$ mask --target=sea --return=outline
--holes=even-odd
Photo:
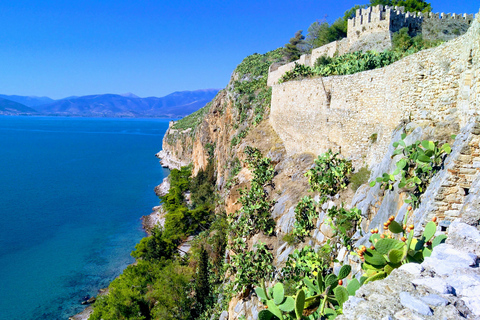
[[[162,138],[168,127],[169,119],[136,119],[0,116],[0,320],[23,319],[67,319],[83,309],[81,302],[86,296],[94,296],[135,260],[129,255],[139,240],[145,236],[140,220],[141,216],[151,213],[152,208],[160,203],[153,190],[168,174],[168,170],[162,168],[155,155],[162,147]]]

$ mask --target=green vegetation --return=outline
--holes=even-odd
[[[252,124],[255,126],[262,121],[270,108],[271,98],[271,87],[267,86],[268,71],[271,64],[277,62],[284,60],[282,48],[262,54],[254,54],[245,58],[237,67],[234,72],[236,79],[233,83],[234,105],[237,112],[235,116],[234,128],[246,127],[250,128]],[[237,132],[231,142],[232,147],[237,146],[248,133],[248,129],[244,129],[243,131]]]
[[[354,191],[355,191],[362,185],[366,183],[367,183],[371,173],[370,170],[369,171],[367,167],[362,167],[356,172],[351,175],[349,179],[350,181],[350,188]]]
[[[274,232],[275,223],[271,217],[270,212],[273,202],[268,199],[268,194],[265,190],[266,186],[271,184],[274,174],[274,169],[269,158],[262,158],[260,151],[256,149],[248,146],[244,149],[247,156],[246,164],[253,170],[252,175],[251,185],[249,189],[245,189],[240,192],[241,196],[239,200],[243,207],[235,214],[235,220],[231,222],[232,239],[250,237],[261,231],[268,235],[272,235]]]
[[[315,202],[311,197],[305,195],[297,205],[295,209],[295,217],[294,228],[291,234],[294,237],[295,241],[304,241],[306,236],[310,236],[310,231],[316,227],[314,223],[318,215]]]
[[[432,248],[446,240],[446,236],[442,234],[435,238],[436,226],[435,222],[431,221],[426,225],[421,237],[417,239],[413,237],[414,231],[412,225],[407,228],[405,224],[407,216],[405,216],[404,223],[404,227],[394,220],[394,215],[385,224],[385,229],[389,231],[388,236],[380,235],[374,232],[370,237],[370,242],[374,245],[368,249],[361,248],[358,253],[364,263],[362,265],[366,278],[364,283],[385,278],[395,269],[399,267],[403,264],[412,262],[417,263],[422,263],[425,257],[430,257]]]
[[[194,131],[198,125],[202,122],[209,110],[213,102],[209,102],[207,105],[193,113],[179,120],[173,125],[173,129],[181,130],[185,130],[191,128],[193,132]]]
[[[330,149],[329,151],[319,156],[315,161],[315,166],[304,175],[308,177],[310,186],[313,191],[319,191],[323,196],[330,195],[330,196],[334,195],[343,189],[345,189],[348,183],[348,177],[353,170],[351,161],[339,157],[339,153],[333,153]]]
[[[343,246],[349,250],[352,250],[352,240],[351,238],[357,229],[357,226],[361,220],[361,213],[359,209],[355,207],[350,210],[345,209],[343,206],[339,208],[334,206],[327,211],[327,216],[331,222],[330,225],[333,230],[334,239],[336,240],[333,245],[336,249],[336,241],[340,242]]]
[[[422,50],[438,46],[443,41],[434,41],[424,40],[420,34],[412,38],[408,33],[408,28],[403,28],[392,36],[392,42],[393,48],[379,53],[374,51],[348,53],[340,56],[335,56],[331,58],[326,56],[319,57],[315,63],[314,68],[308,66],[296,64],[293,70],[286,72],[279,81],[280,83],[307,77],[341,75],[347,75],[383,67],[391,64],[399,60],[404,57]]]
[[[109,294],[99,298],[95,304],[92,319],[199,319],[212,308],[213,302],[214,287],[218,285],[223,268],[223,257],[226,245],[225,219],[223,215],[213,216],[213,207],[214,197],[213,188],[216,178],[212,160],[211,162],[192,179],[190,167],[184,167],[179,170],[172,170],[169,177],[171,185],[168,193],[162,199],[165,212],[165,228],[157,227],[152,230],[152,235],[141,240],[132,253],[138,262],[128,267],[109,287]],[[197,242],[192,244],[192,254],[181,257],[177,247],[191,234],[199,234]],[[191,205],[187,204],[184,195],[189,189],[191,193]]]
[[[380,4],[386,6],[384,5],[395,6],[401,6],[405,7],[405,12],[422,12],[424,13],[432,11],[431,4],[426,2],[423,0],[370,0],[370,6],[375,6]]]
[[[234,276],[234,280],[230,285],[230,294],[244,292],[259,284],[263,280],[270,280],[273,275],[274,267],[272,266],[273,256],[268,250],[264,243],[258,243],[250,250],[245,241],[261,231],[266,235],[273,235],[274,231],[275,223],[270,214],[271,209],[273,202],[268,199],[268,194],[265,190],[265,187],[271,184],[274,175],[274,171],[270,158],[263,158],[259,150],[251,147],[247,146],[245,152],[247,156],[246,163],[252,171],[252,178],[250,188],[241,191],[241,196],[239,200],[243,207],[229,219],[230,231],[231,250],[234,254],[231,259],[229,270]]]
[[[260,287],[256,287],[255,291],[260,300],[267,306],[268,310],[262,310],[259,314],[259,319],[272,319],[274,316],[279,319],[304,319],[304,310],[314,311],[307,319],[317,319],[321,318],[331,319],[335,318],[337,314],[341,314],[343,303],[348,300],[349,295],[354,295],[356,291],[360,286],[357,280],[351,280],[346,287],[342,286],[343,280],[351,273],[351,266],[345,264],[339,271],[338,276],[332,273],[325,275],[320,271],[315,279],[304,278],[302,288],[298,290],[296,296],[285,296],[284,291],[284,287],[282,283],[277,283],[272,288],[266,289],[264,284]]]
[[[294,37],[290,39],[289,43],[286,44],[283,50],[283,52],[288,61],[294,61],[299,59],[301,54],[300,50],[298,46],[305,38],[302,34],[302,30],[300,30],[295,33]]]
[[[418,207],[420,201],[420,197],[425,191],[431,179],[441,168],[446,157],[451,151],[450,145],[446,143],[439,147],[439,143],[427,140],[417,141],[410,145],[406,145],[405,140],[407,134],[402,134],[401,140],[394,143],[395,150],[392,156],[402,155],[401,159],[396,162],[396,169],[392,174],[385,173],[370,183],[371,188],[377,183],[380,183],[381,187],[387,190],[392,190],[398,181],[398,188],[405,191],[409,194],[409,199],[405,200],[406,203],[411,203],[414,208]]]

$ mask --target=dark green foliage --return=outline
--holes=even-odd
[[[347,36],[347,23],[341,18],[336,19],[331,25],[325,21],[321,22],[317,21],[313,23],[309,27],[306,41],[310,49],[317,48],[334,41],[339,40]]]
[[[286,57],[288,61],[294,61],[299,59],[301,54],[300,50],[298,46],[305,38],[302,34],[302,30],[300,30],[295,33],[294,37],[290,39],[289,43],[286,44],[283,50],[283,52]]]
[[[320,272],[322,272],[328,268],[330,257],[327,255],[322,255],[322,251],[317,252],[311,247],[307,245],[300,250],[295,249],[293,253],[289,255],[286,263],[284,268],[282,268],[282,274],[284,280],[294,280],[296,283],[306,277],[311,278],[315,277]]]
[[[319,156],[315,161],[315,166],[304,174],[308,177],[310,186],[313,191],[318,191],[323,195],[328,195],[332,196],[334,195],[343,189],[345,189],[348,183],[348,177],[353,169],[351,161],[339,157],[339,153],[333,153],[331,150]]]
[[[194,207],[210,204],[214,203],[214,194],[216,181],[216,177],[215,172],[214,163],[212,158],[210,158],[207,165],[205,169],[200,169],[196,176],[192,178],[190,184],[191,196],[190,198]]]
[[[256,125],[262,121],[270,106],[271,96],[271,87],[267,87],[268,71],[271,64],[277,62],[284,61],[283,52],[282,48],[263,54],[254,54],[245,58],[237,67],[234,72],[238,80],[234,81],[233,85],[234,99],[234,105],[237,110],[236,121],[234,124],[235,129],[239,128],[241,124],[248,120],[248,124]],[[232,147],[238,144],[245,136],[247,132],[246,130],[243,132],[237,133],[231,143]]]
[[[315,62],[315,68],[303,65],[296,65],[292,71],[286,72],[279,82],[284,82],[292,80],[299,79],[306,77],[340,75],[347,75],[383,67],[391,64],[404,57],[422,50],[434,47],[439,45],[442,41],[431,41],[425,40],[419,35],[412,38],[408,34],[408,29],[404,28],[393,35],[393,49],[380,52],[373,51],[348,53],[340,56],[334,56],[333,58],[321,57]]]
[[[393,50],[403,54],[401,55],[406,55],[417,52],[421,50],[431,48],[437,46],[442,43],[442,41],[434,40],[435,41],[427,40],[423,39],[422,35],[420,34],[413,37],[409,35],[409,28],[402,28],[397,32],[392,35],[392,44]]]
[[[251,288],[256,285],[258,285],[264,280],[268,280],[272,279],[274,269],[273,265],[273,255],[263,243],[256,243],[253,250],[238,250],[235,255],[232,256],[231,270],[235,273],[235,278],[233,282],[235,288],[235,292],[244,292],[247,288]]]
[[[242,95],[247,94],[253,94],[258,90],[266,87],[268,75],[268,71],[271,64],[278,61],[282,61],[283,57],[282,49],[276,49],[278,50],[271,51],[263,55],[256,53],[245,58],[237,67],[234,72],[238,75],[239,80],[234,82],[234,91]]]
[[[405,7],[405,12],[430,12],[432,9],[431,4],[423,0],[370,0],[370,6],[375,6],[380,4],[386,6],[384,5],[395,6],[401,6]]]
[[[318,213],[316,210],[316,204],[314,200],[309,196],[304,196],[301,200],[297,205],[295,209],[295,217],[294,228],[291,233],[294,238],[299,241],[304,241],[306,236],[309,236],[311,229],[312,231],[315,227],[314,221],[318,218]]]
[[[195,283],[194,287],[195,291],[195,298],[194,317],[198,317],[213,301],[211,301],[211,287],[209,273],[209,257],[207,251],[202,246],[200,253],[200,258],[195,278]]]
[[[334,206],[327,211],[327,215],[332,222],[331,226],[334,232],[334,237],[336,237],[343,246],[350,250],[352,245],[352,240],[351,238],[355,232],[357,226],[361,220],[361,212],[358,208],[354,207],[349,210],[345,209],[342,204],[342,207],[338,208]]]
[[[398,180],[398,188],[408,192],[410,198],[404,201],[407,203],[412,203],[412,207],[418,207],[420,201],[420,197],[425,191],[430,182],[431,178],[440,170],[446,157],[451,151],[450,145],[446,143],[439,147],[439,141],[435,142],[426,140],[421,141],[417,141],[410,145],[406,145],[405,140],[407,134],[402,134],[401,140],[393,143],[395,150],[392,156],[402,155],[401,159],[396,162],[396,170],[391,174],[385,173],[370,183],[371,188],[378,182],[386,190],[392,190]]]
[[[246,162],[253,171],[253,177],[250,189],[241,190],[241,196],[239,200],[243,207],[236,213],[237,220],[233,221],[231,229],[233,233],[233,238],[239,237],[249,237],[260,231],[268,235],[273,235],[275,223],[271,217],[270,213],[273,202],[268,199],[268,194],[265,190],[266,186],[271,184],[274,174],[274,169],[269,158],[263,158],[258,149],[247,146],[245,149],[247,156]]]
[[[319,67],[328,65],[332,63],[333,62],[333,58],[326,55],[324,55],[317,58],[317,60],[315,62],[314,67]]]
[[[302,64],[295,63],[295,66],[293,70],[289,71],[288,71],[280,78],[278,82],[281,83],[286,82],[292,80],[302,79],[303,78],[312,76],[314,74],[312,68],[308,66],[306,66]]]
[[[369,171],[367,167],[362,167],[362,168],[353,174],[351,176],[349,180],[350,180],[350,186],[353,191],[355,191],[363,184],[367,183],[371,173],[370,170]]]
[[[164,258],[169,259],[175,255],[176,251],[176,246],[172,242],[167,239],[163,237],[163,230],[161,227],[157,227],[152,230],[150,237],[146,237],[141,240],[135,247],[136,250],[131,253],[132,256],[137,259],[141,259],[150,261],[153,260],[159,260],[163,257]]]
[[[191,300],[188,294],[193,272],[189,267],[178,262],[166,261],[147,261],[139,260],[137,264],[128,266],[121,275],[109,285],[109,294],[99,298],[95,304],[94,312],[89,318],[94,320],[151,319],[189,319]]]

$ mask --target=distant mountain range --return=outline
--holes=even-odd
[[[206,90],[187,91],[175,92],[163,97],[153,97],[141,98],[133,94],[129,93],[121,95],[113,94],[105,94],[76,97],[70,97],[58,100],[54,100],[47,97],[43,97],[8,95],[0,95],[0,115],[45,115],[68,116],[97,117],[182,117],[192,113],[204,106],[213,99],[219,90],[217,89],[204,89]]]

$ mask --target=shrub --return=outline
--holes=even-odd
[[[333,153],[331,150],[319,156],[315,161],[315,166],[304,174],[308,177],[310,186],[313,191],[318,191],[323,195],[328,195],[332,196],[334,195],[343,189],[345,189],[348,183],[348,177],[353,169],[351,161],[339,157],[339,153]]]

